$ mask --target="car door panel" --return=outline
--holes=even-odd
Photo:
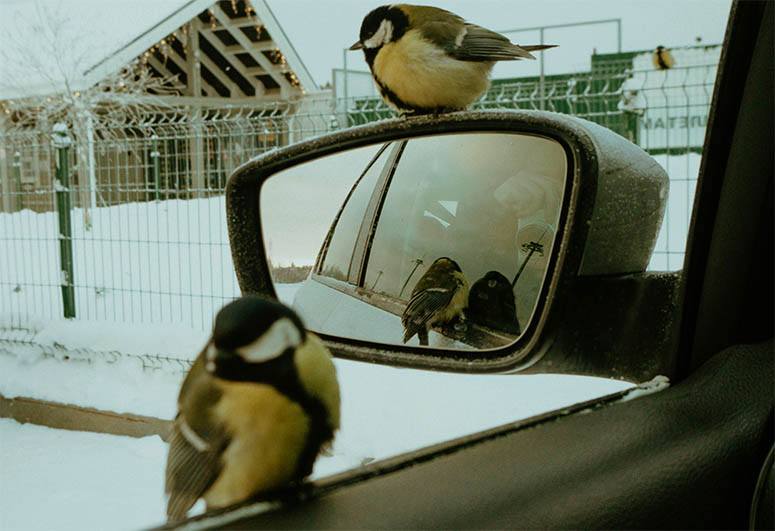
[[[656,394],[543,423],[533,427],[463,447],[451,453],[440,451],[437,458],[394,472],[333,490],[310,501],[229,525],[229,529],[372,528],[708,528],[738,527],[745,525],[759,469],[772,443],[773,417],[771,389],[773,372],[772,341],[759,344],[734,347],[722,352],[684,382]]]

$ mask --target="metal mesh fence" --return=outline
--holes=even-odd
[[[319,118],[311,129],[297,116],[289,120],[290,106],[274,106],[266,108],[210,111],[195,115],[177,114],[149,117],[147,122],[95,130],[92,138],[75,138],[66,155],[69,168],[70,231],[60,237],[62,205],[56,194],[63,186],[57,178],[57,155],[50,132],[18,130],[2,135],[4,180],[2,212],[0,219],[0,290],[5,294],[0,309],[5,321],[21,321],[27,316],[54,318],[63,316],[130,323],[173,322],[197,328],[209,328],[214,311],[239,293],[231,262],[226,231],[223,192],[227,177],[237,165],[264,151],[290,142],[292,136],[318,129]],[[67,283],[73,292],[74,307],[68,311],[66,297],[59,293]],[[60,249],[64,242],[72,248],[72,262],[66,264]]]
[[[66,315],[82,319],[123,323],[177,323],[201,330],[209,329],[216,309],[239,294],[228,245],[223,192],[228,175],[243,162],[263,152],[314,135],[392,115],[379,98],[351,98],[342,102],[322,92],[301,103],[252,108],[165,112],[123,126],[95,127],[91,134],[79,139],[70,127],[72,142],[64,156],[71,184],[65,190],[56,172],[62,168],[49,128],[0,130],[0,181],[2,185],[0,225],[0,330],[20,329],[28,318],[56,319]],[[542,99],[536,78],[495,84],[474,107],[481,109],[516,108],[541,109],[571,114],[600,123],[637,143],[655,156],[671,176],[671,191],[667,214],[651,269],[676,269],[681,267],[700,154],[716,68],[716,63],[691,65],[666,71],[626,69],[545,78]],[[69,233],[62,236],[63,196],[69,196]],[[62,245],[71,246],[72,262],[63,259]],[[70,315],[65,287],[71,290]]]

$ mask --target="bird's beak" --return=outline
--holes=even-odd
[[[361,49],[363,48],[363,44],[359,41],[358,41],[353,44],[353,45],[349,47],[349,50],[356,50]]]

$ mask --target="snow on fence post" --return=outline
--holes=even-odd
[[[16,150],[13,156],[13,160],[12,164],[16,189],[17,197],[17,210],[20,211],[24,208],[22,189],[21,170],[22,164],[21,159],[21,155],[20,151]]]
[[[87,153],[89,184],[89,207],[90,211],[89,222],[87,225],[91,226],[91,219],[94,210],[97,206],[96,164],[93,115],[88,111],[86,114]]]
[[[151,148],[150,157],[152,161],[152,169],[154,188],[154,199],[159,202],[160,199],[160,187],[161,189],[160,172],[161,167],[160,154],[158,148],[158,136],[154,133],[151,137]]]
[[[68,133],[66,124],[60,122],[54,125],[52,132],[52,142],[57,152],[56,161],[56,177],[55,186],[59,233],[61,273],[61,284],[64,314],[64,318],[75,318],[75,305],[72,237],[71,214],[71,206],[68,157],[72,140]]]

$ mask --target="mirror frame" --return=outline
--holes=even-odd
[[[348,129],[311,139],[260,155],[237,168],[228,181],[226,191],[227,222],[234,265],[240,287],[244,294],[255,293],[277,298],[267,264],[260,214],[260,194],[263,183],[277,172],[314,159],[355,148],[419,136],[475,132],[525,134],[542,136],[558,141],[567,155],[568,179],[552,252],[547,264],[548,273],[542,286],[531,318],[516,341],[503,347],[479,351],[432,349],[410,346],[391,345],[328,335],[317,332],[336,357],[404,367],[471,373],[515,371],[529,367],[542,357],[552,343],[565,298],[580,269],[592,217],[597,189],[598,154],[588,122],[569,116],[541,111],[466,111],[450,114],[391,119]],[[601,128],[611,135],[619,136]]]

